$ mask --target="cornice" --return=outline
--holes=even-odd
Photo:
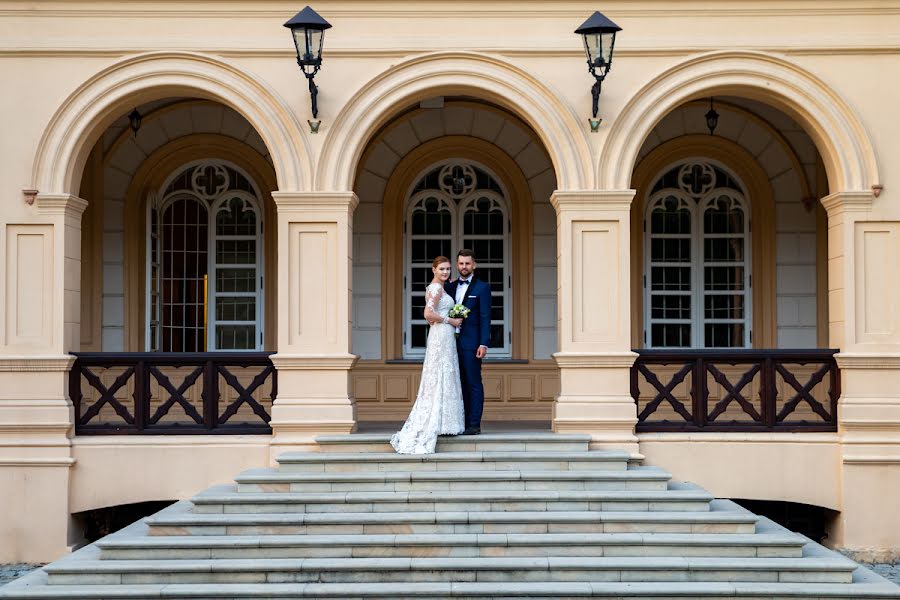
[[[278,211],[303,212],[329,212],[337,210],[353,212],[359,203],[359,199],[354,192],[282,192],[278,191],[271,194]]]
[[[900,354],[883,354],[839,353],[834,356],[837,364],[840,369],[900,369]]]
[[[612,211],[629,211],[636,191],[632,189],[624,190],[557,190],[552,194],[550,199],[551,203],[558,212],[569,210]]]
[[[325,58],[405,58],[441,50],[456,50],[509,57],[549,57],[579,59],[583,57],[583,50],[579,44],[514,46],[473,46],[457,45],[443,48],[436,46],[425,48],[414,45],[380,46],[373,45],[331,46],[325,49]],[[107,57],[120,58],[134,54],[156,52],[167,48],[162,44],[151,46],[123,45],[91,45],[26,46],[18,44],[0,48],[0,56],[17,57]],[[889,55],[900,54],[900,41],[895,43],[885,42],[877,44],[784,44],[774,40],[770,42],[740,45],[744,50],[795,56],[838,55],[842,56]],[[616,58],[641,57],[681,57],[723,50],[723,44],[695,43],[689,44],[617,45]],[[280,46],[255,46],[238,47],[232,46],[198,46],[190,49],[195,52],[229,58],[262,58],[291,59],[296,55],[294,49]],[[183,46],[169,48],[180,51]]]
[[[821,199],[821,203],[829,215],[835,215],[850,212],[870,212],[875,199],[875,194],[871,191],[850,191],[831,194]]]
[[[5,372],[65,372],[70,370],[76,358],[70,355],[63,355],[61,356],[0,356],[0,373]]]
[[[270,357],[274,367],[279,371],[284,370],[347,370],[351,369],[358,359],[358,356],[349,354],[333,355],[309,355],[287,354],[277,353]]]
[[[615,353],[592,353],[570,352],[561,352],[553,354],[553,358],[560,368],[630,368],[634,363],[639,354],[633,352]]]
[[[51,216],[55,215],[80,216],[86,209],[88,205],[87,201],[71,194],[51,194],[37,193],[35,200],[35,204],[40,214]]]

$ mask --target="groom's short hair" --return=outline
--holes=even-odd
[[[458,252],[457,257],[457,259],[461,257],[469,257],[471,258],[473,262],[477,262],[473,251],[468,249],[462,249]]]

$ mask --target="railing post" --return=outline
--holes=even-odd
[[[705,360],[701,357],[696,357],[692,377],[692,396],[693,398],[692,409],[695,425],[700,428],[704,428],[707,424],[708,408],[708,390]]]
[[[774,428],[777,417],[777,389],[775,367],[775,360],[771,357],[764,357],[762,363],[760,377],[760,395],[762,424],[768,428]]]
[[[141,360],[136,363],[134,374],[134,390],[133,394],[134,404],[135,424],[137,431],[144,431],[150,424],[150,380],[149,367],[145,361]]]
[[[76,434],[81,420],[81,402],[82,398],[81,389],[81,376],[80,365],[77,358],[69,372],[69,397],[73,404],[74,416],[74,423]]]
[[[203,384],[203,390],[201,395],[203,402],[203,409],[204,425],[206,429],[211,430],[216,428],[218,424],[218,403],[219,397],[217,364],[211,359],[206,361],[204,365]]]

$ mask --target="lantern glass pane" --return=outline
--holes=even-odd
[[[307,32],[307,46],[308,60],[317,61],[321,56],[323,32],[322,30],[317,30],[309,29]]]

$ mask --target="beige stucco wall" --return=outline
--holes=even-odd
[[[239,445],[173,448],[169,440],[107,446],[71,440],[71,408],[66,397],[67,352],[78,347],[81,200],[75,197],[88,152],[106,127],[137,104],[174,95],[214,99],[237,110],[255,127],[270,153],[278,181],[279,323],[277,365],[282,376],[271,444],[252,445],[242,464],[263,464],[282,448],[311,446],[316,433],[351,430],[356,412],[349,387],[351,314],[353,182],[357,163],[369,139],[400,110],[430,95],[470,95],[501,105],[527,122],[540,136],[557,174],[558,334],[559,395],[553,411],[557,431],[591,431],[595,446],[626,447],[672,469],[677,477],[704,479],[717,495],[739,495],[744,489],[733,480],[734,464],[776,463],[782,473],[805,463],[822,476],[810,490],[792,478],[768,478],[754,465],[754,479],[771,499],[806,498],[842,511],[834,544],[881,553],[900,546],[900,522],[873,519],[896,511],[890,486],[900,472],[899,360],[900,211],[892,166],[900,163],[900,131],[892,73],[900,71],[900,1],[778,1],[606,2],[604,12],[624,27],[599,106],[604,123],[596,135],[587,131],[590,83],[579,40],[570,32],[597,7],[582,1],[536,3],[494,2],[321,2],[314,7],[335,25],[326,36],[326,62],[318,77],[321,130],[310,135],[308,95],[282,24],[298,7],[275,2],[24,2],[0,0],[0,79],[8,93],[0,95],[3,135],[0,139],[0,283],[0,483],[4,491],[0,560],[48,561],[68,549],[67,514],[78,508],[176,494],[181,497],[241,466],[227,461],[248,449]],[[724,93],[771,103],[800,122],[819,147],[828,175],[829,344],[842,349],[843,392],[840,430],[833,443],[780,440],[692,442],[635,437],[627,373],[631,363],[629,321],[629,175],[645,136],[665,114],[686,100]],[[124,463],[152,465],[157,476],[120,490],[113,470]],[[302,259],[299,252],[315,241],[326,262]],[[206,473],[179,470],[193,455],[211,468]],[[700,475],[694,458],[710,454],[708,475]],[[599,299],[601,314],[584,312],[586,299]],[[299,283],[311,280],[325,292],[321,299]],[[28,205],[22,189],[38,189],[37,202]],[[596,250],[616,259],[589,262]]]

